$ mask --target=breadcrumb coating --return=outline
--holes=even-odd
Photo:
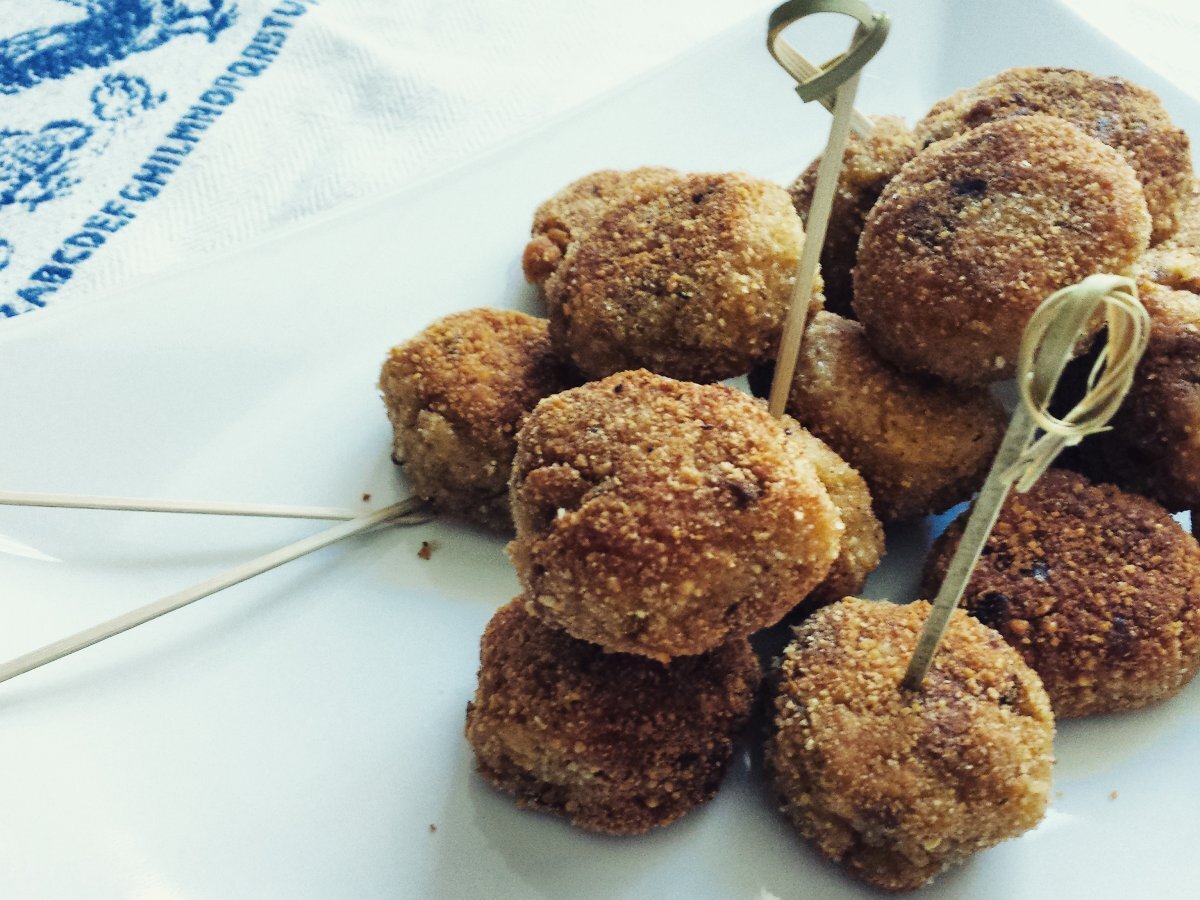
[[[1170,238],[1144,254],[1140,262],[1141,273],[1146,277],[1173,290],[1183,290],[1200,295],[1200,181],[1194,180],[1192,190],[1181,218],[1179,230]]]
[[[871,116],[875,129],[867,139],[851,132],[846,148],[820,260],[827,310],[852,318],[852,271],[856,261],[859,240],[867,215],[891,179],[921,148],[921,143],[898,116]],[[816,183],[817,170],[821,160],[819,155],[788,189],[796,210],[806,225]]]
[[[809,461],[793,453],[783,426],[769,416],[763,404],[729,387],[676,381],[641,370],[621,373],[540,402],[519,433],[510,489],[517,534],[509,549],[531,613],[581,639],[592,641],[611,651],[640,654],[663,661],[675,656],[702,653],[725,641],[774,624],[824,579],[838,553],[843,524]]]
[[[867,342],[861,324],[821,311],[808,324],[786,410],[860,472],[869,487],[876,514],[887,524],[942,511],[970,497],[982,482],[1003,436],[1006,420],[1002,407],[985,389],[953,386],[899,371],[877,356]]]
[[[393,348],[382,368],[379,385],[394,433],[393,458],[403,466],[413,492],[444,512],[460,515],[493,529],[511,530],[507,485],[520,422],[540,399],[579,382],[552,351],[546,322],[520,312],[482,308],[453,314],[438,320],[408,342]]]
[[[1009,496],[967,587],[962,603],[969,613],[1004,636],[1039,674],[1060,719],[1138,708],[1171,697],[1192,678],[1200,664],[1200,546],[1157,504],[1109,485],[1094,485],[1078,473],[1051,469],[1028,493]],[[963,530],[960,519],[935,546],[927,570],[926,591],[939,584]]]
[[[783,187],[742,174],[661,174],[661,170],[639,170],[643,174],[585,204],[576,199],[587,192],[576,183],[543,207],[572,211],[576,221],[590,223],[569,233],[561,260],[551,265],[555,254],[535,235],[538,248],[527,251],[526,271],[539,278],[547,304],[555,347],[591,379],[641,367],[672,377],[696,381],[714,381],[744,374],[757,362],[774,355],[789,305],[804,231]],[[823,303],[819,278],[812,297],[815,308]],[[607,199],[602,213],[597,202]]]
[[[901,169],[870,213],[862,236],[854,279],[854,307],[875,350],[897,365],[965,384],[985,383],[1012,376],[1023,330],[1036,307],[1051,293],[1095,273],[1129,274],[1147,246],[1150,219],[1136,174],[1117,152],[1056,117],[1032,115],[992,122],[928,148]]]
[[[1152,320],[1148,347],[1136,371],[1132,388],[1110,425],[1110,429],[1081,444],[1082,471],[1097,480],[1110,481],[1126,489],[1150,497],[1173,512],[1200,507],[1200,295],[1185,291],[1177,291],[1143,280],[1139,282],[1139,295]]]
[[[872,885],[891,891],[917,889],[948,867],[1035,826],[1045,813],[1050,793],[1054,720],[1037,675],[991,630],[956,610],[920,693],[904,690],[900,684],[930,606],[922,600],[906,606],[848,598],[818,611],[795,630],[796,637],[778,664],[772,733],[767,744],[766,763],[786,815],[822,853]]]
[[[475,753],[479,772],[496,787],[516,796],[518,806],[562,815],[579,828],[613,834],[637,834],[673,821],[714,796],[731,762],[735,737],[749,717],[761,675],[760,665],[747,640],[737,638],[703,655],[678,659],[667,665],[636,656],[605,653],[599,646],[575,639],[527,614],[520,598],[497,611],[482,638],[477,692],[467,708],[466,735]]]
[[[1100,77],[1085,71],[1065,68],[1012,68],[939,101],[913,129],[924,143],[945,139],[992,121],[1042,112],[1068,121],[1088,135],[1118,150],[1137,172],[1153,222],[1152,242],[1158,243],[1176,232],[1192,181],[1192,165],[1188,136],[1173,124],[1156,93],[1119,77]]]
[[[849,595],[856,595],[862,590],[867,578],[878,566],[885,552],[885,537],[882,525],[873,511],[871,495],[866,482],[859,473],[827,445],[789,417],[783,419],[791,442],[796,451],[810,462],[836,508],[845,528],[841,538],[839,554],[826,577],[807,598],[805,605],[810,608],[826,605]]]
[[[545,202],[536,210],[531,231],[532,237],[525,249],[522,260],[524,274],[529,282],[541,284],[556,270],[571,243],[580,239],[599,222],[605,213],[618,201],[670,183],[679,176],[675,170],[659,167],[644,167],[628,171],[601,170],[579,179]]]

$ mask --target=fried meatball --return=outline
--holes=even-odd
[[[831,603],[848,595],[856,595],[862,590],[867,578],[878,566],[885,552],[885,537],[882,525],[872,509],[872,499],[866,482],[860,474],[826,444],[789,418],[784,418],[793,448],[813,465],[817,475],[837,510],[845,529],[841,538],[839,554],[826,577],[807,598],[806,606],[813,608]]]
[[[493,529],[511,529],[507,487],[519,423],[540,399],[579,382],[551,350],[546,322],[516,311],[476,309],[443,317],[405,344],[393,348],[382,368],[380,387],[394,433],[393,458],[403,466],[413,492],[444,512],[460,515]]]
[[[616,834],[637,834],[673,821],[714,796],[732,758],[734,738],[749,716],[760,677],[760,665],[746,638],[735,639],[704,654],[664,664],[636,656],[605,653],[599,646],[575,639],[529,615],[519,599],[498,610],[482,637],[477,691],[467,710],[466,735],[475,753],[479,772],[496,787],[515,795],[519,806],[559,813],[581,829]]]
[[[887,524],[939,512],[970,497],[982,482],[1003,436],[1006,418],[1001,406],[985,389],[950,386],[922,376],[903,373],[878,357],[866,341],[861,324],[821,311],[811,321],[805,335],[786,410],[862,474],[869,487],[876,514]]]
[[[778,667],[773,729],[766,750],[767,766],[787,816],[823,854],[871,884],[890,891],[918,888],[950,865],[1034,827],[1045,813],[1050,789],[1054,722],[1047,697],[1035,673],[994,632],[956,610],[920,693],[900,686],[930,604],[921,601],[905,606],[849,598],[819,611],[799,626]]]
[[[917,152],[921,144],[899,116],[873,116],[874,131],[867,139],[851,132],[845,152],[820,260],[827,309],[840,315],[851,316],[852,282],[851,275],[856,259],[860,235],[868,213],[891,179]],[[796,211],[806,225],[815,187],[820,156],[795,180],[789,189]]]
[[[998,120],[928,148],[901,169],[867,218],[854,275],[854,307],[875,350],[899,366],[971,385],[1012,376],[1023,331],[1034,310],[1051,293],[1095,273],[1129,274],[1148,244],[1149,218],[1141,188],[1132,169],[1117,152],[1061,120],[1043,115]]]
[[[1172,290],[1144,280],[1139,282],[1139,295],[1152,320],[1148,347],[1137,368],[1131,390],[1110,424],[1110,429],[1086,440],[1079,447],[1082,471],[1097,480],[1110,481],[1126,489],[1150,497],[1174,512],[1200,506],[1200,296],[1190,292]]]
[[[1200,664],[1200,546],[1157,504],[1109,485],[1095,485],[1077,473],[1051,469],[1028,493],[1009,496],[967,587],[962,603],[969,613],[1004,636],[1040,675],[1058,717],[1064,718],[1138,708],[1170,697],[1192,678]],[[927,570],[927,591],[939,584],[964,528],[960,519],[935,546]]]
[[[1153,242],[1162,241],[1176,231],[1193,179],[1188,136],[1174,125],[1155,93],[1119,77],[1099,77],[1085,71],[1062,68],[1012,68],[938,102],[913,130],[924,143],[945,139],[992,121],[1042,112],[1069,121],[1088,135],[1118,150],[1134,169],[1142,185],[1153,223]]]
[[[1148,251],[1140,260],[1140,270],[1145,277],[1174,290],[1184,290],[1200,295],[1200,182],[1194,182],[1192,191],[1182,217],[1179,230],[1168,240]]]
[[[603,212],[589,205],[579,220],[600,216],[567,242],[563,257],[542,281],[555,347],[591,379],[641,367],[672,377],[697,381],[714,381],[746,373],[756,363],[775,354],[789,305],[804,232],[784,188],[743,174],[674,174],[668,179],[642,177],[638,186],[613,191]],[[812,300],[817,307],[823,302],[818,278]],[[560,197],[560,206],[578,209],[579,203]],[[554,257],[535,249],[530,255]],[[547,268],[534,265],[535,275]]]
[[[508,547],[532,613],[575,636],[614,651],[640,654],[660,660],[704,652],[727,640],[774,624],[824,579],[838,553],[843,524],[810,462],[793,452],[784,429],[759,402],[729,387],[679,382],[641,370],[618,374],[540,402],[520,431],[511,485],[516,538]]]
[[[628,171],[602,170],[579,179],[545,202],[536,210],[531,231],[532,236],[523,253],[522,264],[527,281],[540,284],[556,270],[571,243],[578,240],[599,221],[616,202],[644,191],[659,188],[678,177],[678,173],[671,169],[658,167],[644,167]]]

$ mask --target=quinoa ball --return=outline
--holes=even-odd
[[[766,748],[766,765],[787,817],[827,857],[874,886],[892,891],[916,889],[950,866],[1035,826],[1046,812],[1051,784],[1054,720],[1039,678],[996,633],[956,610],[920,692],[910,692],[900,685],[930,605],[922,601],[905,606],[849,598],[818,611],[795,630],[795,640],[784,652],[776,672],[773,729]]]
[[[520,432],[510,487],[517,538],[508,546],[531,613],[577,637],[616,652],[641,654],[659,660],[705,652],[726,641],[774,624],[824,579],[839,552],[843,523],[809,461],[794,453],[784,429],[759,402],[729,387],[680,382],[641,370],[619,374],[546,399],[528,416]]]
[[[962,605],[973,616],[1000,633],[1040,675],[1058,717],[1066,718],[1138,708],[1171,697],[1192,678],[1200,664],[1200,546],[1157,504],[1109,485],[1094,485],[1078,473],[1050,469],[1027,494],[1012,493],[1008,498],[965,592]],[[940,583],[964,527],[960,519],[934,547],[927,570],[927,590]]]
[[[465,517],[492,529],[511,529],[507,487],[519,423],[540,399],[578,382],[551,349],[546,321],[519,312],[481,308],[453,314],[438,320],[408,342],[393,348],[383,366],[379,384],[394,434],[393,458],[402,465],[413,492],[443,512]]]
[[[867,482],[876,514],[886,523],[908,520],[944,510],[967,499],[981,485],[1007,425],[1003,408],[986,389],[953,386],[897,370],[873,352],[860,324],[823,311],[812,318],[805,335],[787,405],[788,412],[853,466]]]
[[[790,302],[804,232],[784,188],[743,174],[674,174],[642,177],[636,186],[612,191],[603,212],[590,204],[585,214],[571,197],[581,191],[574,185],[549,204],[576,209],[580,220],[592,222],[567,239],[562,257],[554,266],[538,263],[531,266],[545,296],[555,348],[591,379],[641,367],[675,378],[697,381],[715,381],[739,375],[776,352]],[[527,250],[528,257],[554,259],[539,235],[533,238],[542,249]],[[818,308],[823,301],[819,279],[813,290],[813,304]]]
[[[841,538],[839,554],[825,579],[810,593],[805,605],[811,608],[829,604],[846,596],[858,594],[864,586],[867,578],[878,566],[885,552],[885,537],[882,525],[872,509],[872,499],[866,482],[860,474],[826,444],[789,418],[785,418],[790,440],[796,451],[810,462],[836,508],[845,528]]]
[[[637,656],[605,653],[599,646],[575,639],[528,614],[519,598],[497,611],[483,635],[477,691],[467,708],[466,735],[476,757],[478,770],[492,785],[515,796],[518,806],[556,813],[585,830],[615,834],[635,834],[668,824],[714,796],[732,759],[734,739],[750,715],[760,678],[760,665],[746,638],[735,639],[703,654],[663,664]]]
[[[898,366],[966,384],[980,384],[1012,376],[1024,327],[1039,304],[1050,294],[1095,273],[1129,274],[1148,244],[1149,220],[1141,187],[1132,169],[1116,151],[1050,115],[1033,115],[996,121],[929,147],[901,169],[867,217],[854,275],[854,308],[875,350]]]
[[[1151,317],[1151,329],[1148,347],[1137,368],[1131,390],[1110,424],[1110,429],[1084,441],[1079,448],[1083,472],[1097,480],[1110,481],[1126,489],[1150,497],[1173,512],[1200,506],[1200,295],[1171,289],[1143,280],[1139,282],[1139,296]]]
[[[1188,135],[1174,125],[1155,93],[1119,77],[1101,77],[1077,69],[1042,67],[1010,69],[939,101],[913,129],[924,144],[951,137],[983,124],[1005,118],[1045,113],[1068,121],[1088,135],[1118,150],[1138,174],[1153,222],[1152,242],[1158,243],[1176,232],[1193,179]]]
[[[679,175],[674,170],[660,167],[643,167],[629,171],[601,170],[579,179],[539,206],[535,213],[530,240],[523,253],[522,265],[525,276],[532,283],[541,284],[557,269],[571,243],[578,240],[599,221],[608,210],[618,201],[671,183]]]
[[[845,151],[820,260],[827,309],[842,316],[852,316],[852,272],[856,259],[860,235],[868,213],[891,179],[920,149],[921,143],[906,126],[902,118],[894,116],[871,116],[875,131],[866,139],[852,131]],[[817,157],[789,188],[796,211],[806,225],[816,184],[817,170],[822,157]]]

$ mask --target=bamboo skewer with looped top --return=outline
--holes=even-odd
[[[397,524],[413,524],[430,519],[431,515],[423,511],[418,500],[410,498],[374,512],[353,519],[250,561],[190,587],[27,653],[0,665],[0,683],[78,651],[190,604],[196,601],[332,544],[382,525]]]
[[[834,112],[828,140],[819,164],[813,198],[805,226],[805,237],[779,351],[769,397],[769,412],[777,419],[784,414],[806,323],[812,290],[850,130],[855,126],[869,134],[871,124],[853,108],[862,68],[880,49],[887,37],[889,21],[886,15],[874,12],[860,0],[793,0],[776,8],[770,16],[768,28],[768,47],[773,57],[798,83],[796,91],[803,101],[819,100]],[[822,67],[815,67],[782,39],[783,30],[803,18],[821,12],[835,12],[850,16],[858,21],[851,48]]]
[[[1113,275],[1093,275],[1050,296],[1039,306],[1025,329],[1017,365],[1019,402],[992,467],[977,498],[922,631],[902,684],[913,691],[920,689],[954,609],[959,605],[972,573],[1011,489],[1027,492],[1062,450],[1104,429],[1127,394],[1149,338],[1150,322],[1132,279]],[[1091,371],[1086,395],[1061,420],[1048,413],[1049,403],[1080,339],[1088,334],[1093,317],[1101,306],[1105,307],[1108,341]]]

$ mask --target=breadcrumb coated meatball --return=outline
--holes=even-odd
[[[897,365],[965,384],[984,383],[1012,376],[1024,327],[1039,304],[1050,294],[1093,273],[1129,274],[1148,244],[1149,220],[1142,191],[1133,171],[1117,152],[1056,117],[1032,115],[995,121],[928,148],[903,167],[871,211],[862,235],[854,278],[854,308],[874,349]]]
[[[1079,448],[1083,471],[1098,480],[1111,481],[1126,489],[1150,497],[1173,512],[1200,506],[1200,295],[1171,289],[1143,280],[1139,282],[1139,295],[1152,320],[1148,347],[1137,368],[1131,390],[1110,425],[1110,430],[1089,438]]]
[[[787,312],[804,232],[784,188],[743,174],[661,174],[661,170],[641,170],[607,191],[584,207],[577,198],[588,191],[576,184],[542,208],[569,210],[584,227],[552,230],[565,248],[557,262],[544,241],[557,245],[554,234],[534,235],[535,248],[526,252],[526,271],[539,279],[547,304],[555,347],[591,379],[641,367],[672,377],[697,381],[714,381],[740,375],[775,352]],[[819,307],[823,300],[818,279],[812,302]]]
[[[540,284],[556,270],[571,243],[580,239],[601,220],[604,214],[618,201],[671,183],[679,175],[675,170],[659,167],[643,167],[629,171],[601,170],[579,179],[541,205],[535,212],[531,238],[524,251],[522,260],[523,270],[528,281]]]
[[[1028,493],[1009,496],[969,583],[962,603],[969,613],[1004,636],[1040,675],[1058,717],[1073,717],[1138,708],[1170,697],[1192,678],[1200,664],[1200,546],[1157,504],[1109,485],[1095,485],[1076,473],[1051,469]],[[935,546],[928,569],[927,589],[939,584],[963,530],[960,519]]]
[[[394,433],[393,458],[402,464],[413,492],[444,512],[461,515],[492,529],[511,529],[507,485],[515,448],[516,432],[524,415],[542,398],[579,382],[551,350],[546,321],[512,310],[475,309],[441,318],[408,342],[392,349],[382,368],[380,387]]]
[[[826,577],[807,598],[806,605],[812,608],[828,604],[849,595],[856,595],[862,590],[867,578],[878,566],[885,552],[885,537],[882,525],[872,509],[872,499],[866,482],[860,474],[826,444],[789,418],[785,418],[790,440],[798,453],[811,462],[817,475],[837,510],[845,529],[841,538],[839,554]]]
[[[1193,181],[1193,188],[1182,216],[1179,229],[1173,236],[1144,254],[1140,262],[1141,273],[1147,278],[1174,290],[1183,290],[1200,295],[1200,181]]]
[[[820,260],[827,309],[840,315],[851,316],[852,282],[851,274],[855,263],[860,235],[868,213],[892,178],[920,149],[921,143],[898,116],[871,116],[875,131],[866,139],[852,132],[846,148]],[[817,170],[822,157],[817,157],[789,188],[796,211],[806,225],[815,189]]]
[[[849,598],[818,611],[801,625],[779,664],[772,731],[765,757],[785,814],[822,853],[872,885],[891,891],[917,889],[946,868],[1035,826],[1045,813],[1050,789],[1054,724],[1047,697],[1035,673],[992,631],[956,610],[921,691],[909,692],[900,685],[930,604],[921,601],[905,606]]]
[[[1155,93],[1118,77],[1100,77],[1081,70],[1047,67],[1010,69],[939,101],[913,129],[924,143],[945,139],[994,120],[1040,112],[1067,120],[1087,134],[1118,150],[1134,169],[1142,185],[1153,222],[1153,243],[1160,242],[1175,232],[1192,183],[1192,166],[1188,136],[1174,125]]]
[[[942,511],[970,497],[982,482],[1002,438],[1006,419],[1001,405],[983,388],[956,387],[899,371],[873,353],[860,324],[822,311],[809,322],[787,406],[788,412],[859,471],[869,487],[876,514],[887,524]]]
[[[496,612],[483,635],[477,691],[467,710],[466,734],[476,756],[478,770],[493,785],[516,796],[518,806],[558,813],[580,828],[613,834],[637,834],[673,821],[714,796],[732,759],[734,738],[750,715],[760,678],[760,665],[747,640],[737,638],[703,655],[678,659],[667,665],[636,656],[605,653],[600,647],[571,637],[528,614],[519,598]]]
[[[824,579],[838,552],[843,526],[811,463],[792,452],[784,429],[759,402],[729,387],[679,382],[641,370],[618,374],[540,402],[520,431],[511,485],[516,538],[508,547],[532,613],[578,638],[621,652],[641,654],[663,661],[675,656],[702,653],[727,640],[774,624]]]

